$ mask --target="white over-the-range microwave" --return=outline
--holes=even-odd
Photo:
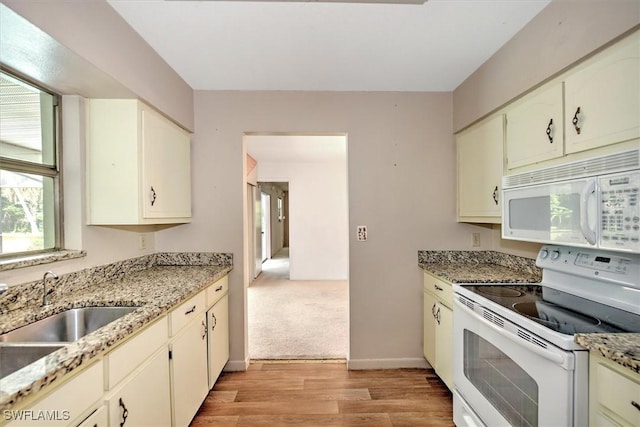
[[[503,177],[503,211],[502,238],[509,239],[583,247],[589,247],[640,254],[640,148],[634,149]]]

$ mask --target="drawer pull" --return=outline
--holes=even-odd
[[[442,291],[445,290],[436,284],[434,284],[435,289],[439,291]]]
[[[639,403],[635,401],[631,401],[631,405],[635,407],[636,409],[640,410],[640,403]]]
[[[196,308],[196,305],[193,305],[190,309],[185,312],[185,316],[186,315],[190,314],[194,312]]]
[[[215,289],[215,292],[219,292],[220,291],[223,289],[223,286],[221,285]]]
[[[119,405],[122,409],[122,422],[118,424],[122,427],[125,425],[127,417],[128,417],[128,410],[125,405],[122,399],[123,398],[119,398]]]

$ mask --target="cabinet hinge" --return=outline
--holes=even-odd
[[[168,353],[169,359],[172,360],[172,350],[169,350]]]

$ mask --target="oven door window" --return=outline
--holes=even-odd
[[[464,375],[493,406],[513,426],[538,426],[538,400],[539,392],[537,383],[530,375],[504,353],[486,340],[469,330],[464,330]]]

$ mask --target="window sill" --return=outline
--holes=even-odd
[[[2,260],[0,260],[0,271],[4,271],[28,267],[60,261],[84,257],[86,256],[86,251],[70,250],[61,250],[59,251],[25,256]]]

